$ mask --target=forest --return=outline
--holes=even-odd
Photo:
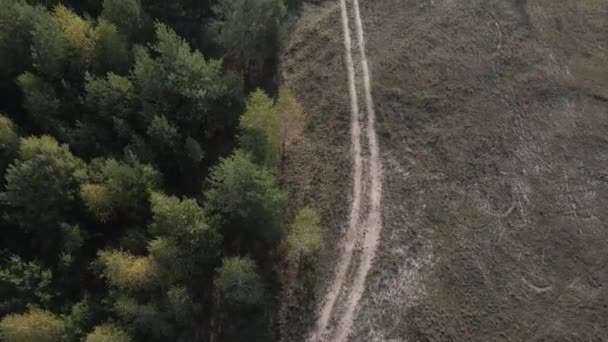
[[[9,342],[84,341],[88,342],[165,341],[277,341],[290,316],[311,307],[314,300],[320,238],[318,213],[311,207],[292,207],[281,177],[282,160],[306,129],[306,115],[294,95],[295,89],[282,89],[277,75],[281,50],[289,34],[290,4],[282,0],[80,0],[0,0],[0,265],[0,339]]]

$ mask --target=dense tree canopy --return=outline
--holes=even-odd
[[[0,177],[0,340],[11,342],[65,341],[72,342],[197,341],[274,340],[277,303],[270,291],[278,290],[280,259],[299,251],[313,255],[318,247],[314,216],[306,216],[287,242],[282,243],[289,230],[287,193],[281,186],[280,165],[284,144],[293,144],[303,128],[303,120],[284,130],[283,118],[304,118],[295,98],[281,95],[277,101],[263,90],[247,93],[259,86],[274,94],[274,76],[286,8],[283,0],[142,1],[138,0],[0,0]],[[283,253],[282,246],[293,246],[293,252]]]

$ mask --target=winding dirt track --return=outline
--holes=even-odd
[[[352,43],[347,0],[340,0],[340,5],[344,36],[345,54],[351,104],[351,152],[353,156],[353,191],[349,223],[343,242],[344,248],[337,265],[335,278],[329,288],[321,308],[316,328],[308,341],[345,341],[350,333],[356,309],[364,291],[366,277],[371,267],[377,246],[382,225],[381,215],[382,181],[382,169],[375,125],[375,113],[371,87],[371,78],[366,54],[363,27],[361,19],[358,0],[351,0],[353,11],[351,11],[355,25],[359,60],[358,65],[362,75],[356,75],[353,59]],[[366,167],[370,169],[363,181],[363,163],[361,141],[361,127],[359,109],[359,98],[356,86],[362,82],[367,120],[366,127],[366,135],[369,156]],[[359,263],[353,266],[357,269],[350,285],[345,283],[356,245],[362,248]],[[368,192],[364,195],[368,198],[367,218],[362,222],[362,195],[364,181]],[[338,323],[333,332],[328,326],[333,317]],[[362,76],[358,81],[355,76]]]
[[[320,339],[324,334],[328,324],[337,298],[342,288],[346,274],[351,262],[353,252],[357,238],[357,233],[359,224],[361,207],[362,179],[361,132],[357,94],[355,82],[355,73],[352,52],[352,42],[346,6],[346,0],[340,0],[343,28],[344,36],[345,56],[347,69],[351,107],[351,151],[353,159],[353,189],[349,223],[348,229],[345,236],[344,247],[336,268],[336,275],[334,280],[327,292],[324,304],[319,315],[319,319],[317,324],[318,328],[312,336],[311,340],[315,341]]]

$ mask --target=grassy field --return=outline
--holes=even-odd
[[[608,25],[608,3],[604,0],[361,0],[384,165],[383,231],[374,266],[354,326],[353,340],[442,341],[608,341]],[[298,94],[310,117],[305,142],[289,156],[285,178],[295,202],[315,205],[324,215],[325,250],[323,264],[329,278],[341,229],[346,225],[350,183],[348,103],[339,17],[334,1],[307,7],[293,35],[283,66],[283,81]]]
[[[305,206],[310,206],[318,211],[322,219],[323,248],[321,257],[322,275],[318,292],[320,297],[331,279],[337,252],[336,245],[348,224],[348,209],[350,198],[350,115],[347,75],[344,71],[344,54],[339,11],[335,4],[326,3],[322,6],[305,6],[304,13],[294,28],[283,58],[281,77],[282,87],[290,89],[296,96],[305,109],[307,119],[306,131],[301,141],[286,153],[283,170],[284,182],[289,192],[290,206],[292,210]],[[314,323],[317,303],[308,303],[310,307],[299,307],[293,298],[286,298],[280,326],[282,339],[286,341],[295,341],[303,339]]]

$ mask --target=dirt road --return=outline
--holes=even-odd
[[[382,194],[382,168],[377,136],[375,129],[375,113],[371,87],[371,78],[365,48],[364,33],[359,8],[358,0],[349,1],[351,12],[346,0],[340,0],[344,39],[346,63],[351,103],[351,150],[353,161],[353,186],[349,225],[344,237],[343,250],[337,265],[335,278],[329,288],[322,306],[316,328],[308,340],[313,341],[327,340],[336,341],[345,341],[348,337],[358,303],[364,291],[365,281],[372,264],[382,226],[380,207]],[[364,101],[367,120],[365,125],[368,153],[365,177],[363,180],[363,165],[359,101]],[[357,60],[357,68],[355,68],[349,16],[355,24],[357,43],[355,55]],[[355,248],[361,249],[357,264],[351,265]],[[332,318],[341,317],[333,332],[328,326]],[[366,219],[362,221],[362,203],[367,203],[364,214]],[[353,267],[354,279],[347,279],[348,272]],[[362,85],[363,93],[356,87]],[[367,192],[363,194],[364,187]],[[367,201],[362,200],[363,195]]]

